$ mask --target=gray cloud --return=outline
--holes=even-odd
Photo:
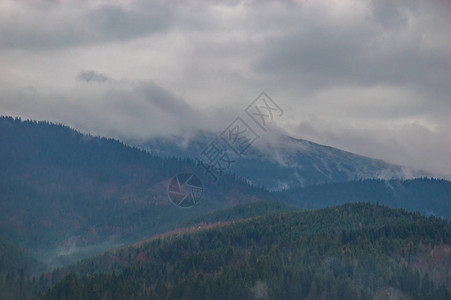
[[[32,4],[25,2],[10,2],[4,6],[10,9],[0,10],[0,49],[49,50],[67,47],[93,44],[111,41],[121,41],[139,37],[158,32],[168,27],[172,19],[169,11],[166,7],[156,4],[147,4],[145,11],[138,8],[126,8],[120,4],[101,4],[94,6],[87,1],[65,2],[54,1],[50,2],[41,0]]]
[[[303,138],[316,140],[317,142],[334,146],[342,149],[366,154],[371,157],[384,159],[390,162],[409,166],[416,169],[426,169],[439,177],[451,178],[449,171],[451,168],[451,161],[447,158],[451,157],[451,149],[450,144],[451,138],[451,134],[448,129],[442,128],[436,130],[432,130],[419,123],[406,124],[395,128],[389,125],[375,129],[361,128],[345,128],[340,125],[331,126],[329,122],[320,120],[310,120],[304,122],[299,125],[298,131]]]
[[[136,81],[116,80],[93,71],[79,73],[79,83],[69,90],[57,92],[47,92],[31,87],[25,87],[19,90],[0,85],[4,97],[0,104],[0,113],[8,115],[13,115],[40,120],[50,120],[67,124],[87,133],[129,140],[142,140],[154,136],[182,136],[209,126],[214,129],[212,116],[218,122],[218,117],[214,115],[201,117],[201,112],[168,90],[150,81]]]
[[[93,70],[89,70],[91,71],[85,71],[80,73],[77,78],[80,80],[87,82],[104,82],[108,80],[109,78],[102,74],[98,73]]]
[[[373,1],[371,7],[362,9],[363,18],[356,18],[349,21],[327,17],[327,11],[323,11],[313,17],[299,20],[299,24],[293,33],[275,38],[271,42],[266,53],[256,65],[256,69],[314,89],[328,88],[332,86],[353,85],[367,86],[386,85],[401,85],[416,89],[428,89],[440,97],[449,95],[451,91],[451,60],[448,53],[436,50],[428,39],[444,39],[451,34],[451,24],[443,20],[433,21],[435,9],[427,11],[422,10],[423,6],[415,2],[389,1]]]
[[[190,130],[205,129],[218,132],[233,119],[264,89],[286,112],[277,125],[292,135],[397,163],[451,175],[450,157],[451,141],[451,39],[451,5],[448,0],[404,0],[270,1],[242,1],[238,0],[209,2],[194,0],[172,2],[135,0],[131,1],[20,1],[4,0],[0,6],[0,114],[62,122],[87,132],[121,138],[145,139],[157,135],[183,135]]]

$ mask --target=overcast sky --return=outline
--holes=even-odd
[[[19,1],[1,0],[0,5],[0,114],[60,122],[93,134],[119,138],[143,139],[157,135],[185,134],[191,129],[221,130],[264,89],[286,112],[276,125],[291,135],[365,155],[416,168],[451,175],[451,0],[381,0],[225,1],[186,0],[180,1]]]

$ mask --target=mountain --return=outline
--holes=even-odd
[[[181,172],[199,172],[193,160],[178,158],[161,158],[139,149],[128,146],[116,140],[89,136],[62,125],[0,117],[0,235],[23,249],[28,249],[50,264],[61,264],[85,256],[148,236],[173,229],[185,220],[224,207],[270,197],[264,190],[251,187],[244,181],[225,174],[216,185],[201,176],[204,188],[202,201],[192,209],[179,209],[168,200],[167,188],[171,178]]]
[[[381,181],[374,187],[358,182],[313,186],[274,193],[249,185],[247,180],[224,174],[218,182],[214,183],[196,166],[196,162],[190,158],[160,157],[140,149],[128,146],[116,140],[85,135],[65,126],[46,122],[24,121],[7,117],[0,117],[0,233],[3,238],[21,248],[29,250],[35,257],[51,266],[62,265],[122,245],[132,243],[144,238],[183,227],[189,222],[201,218],[223,220],[213,214],[218,209],[259,200],[279,200],[304,208],[318,208],[353,201],[369,201],[383,203],[392,207],[402,207],[448,218],[450,214],[449,203],[449,182],[428,182],[418,181],[407,184],[402,183],[398,192],[391,194],[388,185],[398,186],[398,183]],[[170,179],[181,172],[192,172],[199,175],[204,187],[202,200],[193,208],[181,209],[169,202],[167,191]],[[264,177],[278,176],[277,170],[257,171]],[[246,160],[255,163],[257,170],[259,161]],[[272,165],[263,163],[263,169]],[[413,204],[409,202],[409,198],[415,199]],[[235,210],[230,216],[239,214]],[[274,183],[279,179],[271,178]]]
[[[367,180],[327,184],[302,188],[294,188],[277,193],[278,199],[305,209],[314,209],[354,202],[367,202],[383,204],[393,208],[402,208],[412,211],[418,211],[426,215],[432,215],[446,219],[451,220],[451,182],[445,180],[422,178],[407,180]]]
[[[413,170],[379,160],[355,154],[331,147],[318,144],[306,140],[298,139],[287,136],[268,132],[249,147],[242,156],[234,155],[235,162],[231,165],[230,172],[247,179],[255,186],[263,186],[270,190],[280,190],[295,187],[301,187],[326,183],[341,182],[371,178],[388,179],[406,179],[416,177],[429,176],[426,172]],[[143,148],[156,155],[170,157],[182,157],[191,158],[200,157],[202,152],[217,136],[211,132],[201,131],[191,136],[181,137],[158,137],[150,139],[143,143],[134,143],[139,147]]]
[[[57,285],[39,298],[82,298],[97,291],[106,299],[113,291],[132,299],[128,291],[135,290],[137,298],[150,297],[163,298],[167,295],[190,294],[186,289],[194,287],[206,295],[217,287],[223,298],[241,295],[288,298],[292,295],[312,298],[314,294],[327,298],[342,292],[350,298],[371,296],[385,298],[385,287],[400,297],[421,298],[426,295],[433,298],[448,297],[442,284],[450,266],[444,255],[449,249],[447,221],[370,204],[355,204],[309,212],[300,209],[313,209],[354,201],[379,203],[446,218],[450,216],[450,181],[428,179],[402,180],[362,180],[311,185],[273,192],[250,185],[248,179],[225,174],[215,183],[199,167],[193,158],[165,157],[110,139],[85,135],[63,125],[0,117],[0,271],[0,297],[19,298],[35,295]],[[203,199],[194,207],[181,209],[169,202],[168,191],[179,173],[197,173],[203,186]],[[249,164],[251,171],[276,185],[289,174],[264,157],[260,146],[250,151],[254,158],[242,157],[243,165]],[[319,146],[310,157],[315,166],[322,152],[326,163],[332,156],[336,167],[345,154],[332,149],[336,157]],[[65,265],[113,249],[117,250],[29,279],[37,271]],[[268,269],[275,268],[271,278],[278,278],[277,272],[294,276],[269,283],[269,276],[260,279],[251,274],[267,274]],[[349,154],[349,163],[364,164],[357,155]],[[287,282],[295,278],[303,289],[292,289]],[[241,278],[245,285],[227,285],[231,278]],[[349,261],[357,262],[353,273],[342,273],[350,268]],[[359,232],[361,244],[353,245],[355,231]],[[178,260],[177,255],[184,259],[185,255],[196,255],[193,261]],[[254,259],[268,262],[262,270]],[[289,158],[289,144],[282,144]],[[305,151],[298,153],[308,164]],[[382,268],[372,270],[372,263]],[[197,269],[205,263],[207,270]],[[311,262],[304,260],[313,254]],[[148,251],[141,255],[141,247]],[[332,264],[338,256],[338,265]],[[297,141],[284,137],[297,145]],[[419,286],[416,291],[409,286]],[[157,260],[148,260],[149,255]]]
[[[449,288],[451,284],[448,274],[451,263],[448,253],[451,248],[451,226],[448,222],[432,217],[427,218],[419,214],[377,205],[356,203],[314,211],[277,213],[230,223],[219,224],[212,228],[175,234],[102,254],[56,271],[51,275],[56,284],[37,299],[154,299],[450,299]]]

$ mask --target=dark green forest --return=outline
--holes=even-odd
[[[448,287],[450,261],[449,252],[433,261],[429,255],[429,249],[450,249],[451,225],[447,222],[436,218],[375,205],[357,203],[315,211],[297,212],[280,212],[270,215],[251,218],[196,232],[180,234],[147,242],[138,246],[128,247],[82,261],[72,266],[54,271],[51,276],[56,281],[63,279],[37,299],[374,299],[450,299]],[[433,272],[422,267],[421,260],[433,267]]]
[[[46,270],[46,266],[35,259],[28,253],[18,248],[9,242],[4,240],[0,239],[0,299],[12,299],[21,298],[30,295],[30,291],[23,288],[30,286],[30,279],[35,275],[45,271]]]

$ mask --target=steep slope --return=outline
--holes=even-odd
[[[379,160],[366,157],[304,140],[276,134],[267,133],[258,140],[246,151],[242,157],[236,157],[236,162],[231,166],[230,171],[249,180],[254,186],[264,186],[271,190],[279,190],[293,187],[315,185],[317,184],[358,180],[366,178],[376,178],[389,179],[393,178],[404,179],[408,178],[426,176],[425,172],[411,170]],[[199,132],[195,135],[188,137],[155,138],[138,145],[157,155],[195,158],[199,156],[202,150],[217,136],[210,132]]]
[[[295,188],[284,191],[277,194],[279,198],[291,204],[306,209],[314,209],[347,203],[360,201],[383,204],[393,208],[404,208],[411,211],[419,211],[426,215],[433,215],[447,219],[451,219],[451,181],[422,178],[403,181],[404,180],[368,180],[329,184],[314,186],[303,188]]]
[[[93,299],[113,298],[142,299],[346,299],[450,299],[447,269],[439,271],[438,265],[450,266],[451,262],[446,249],[451,249],[451,224],[435,218],[426,218],[418,214],[379,206],[358,203],[310,212],[281,213],[255,218],[189,234],[176,235],[107,253],[53,273],[51,278],[58,283],[39,299],[83,299],[89,296]],[[444,253],[437,262],[424,253],[426,249],[433,249],[437,253]],[[427,265],[436,272],[427,273],[421,264]]]

